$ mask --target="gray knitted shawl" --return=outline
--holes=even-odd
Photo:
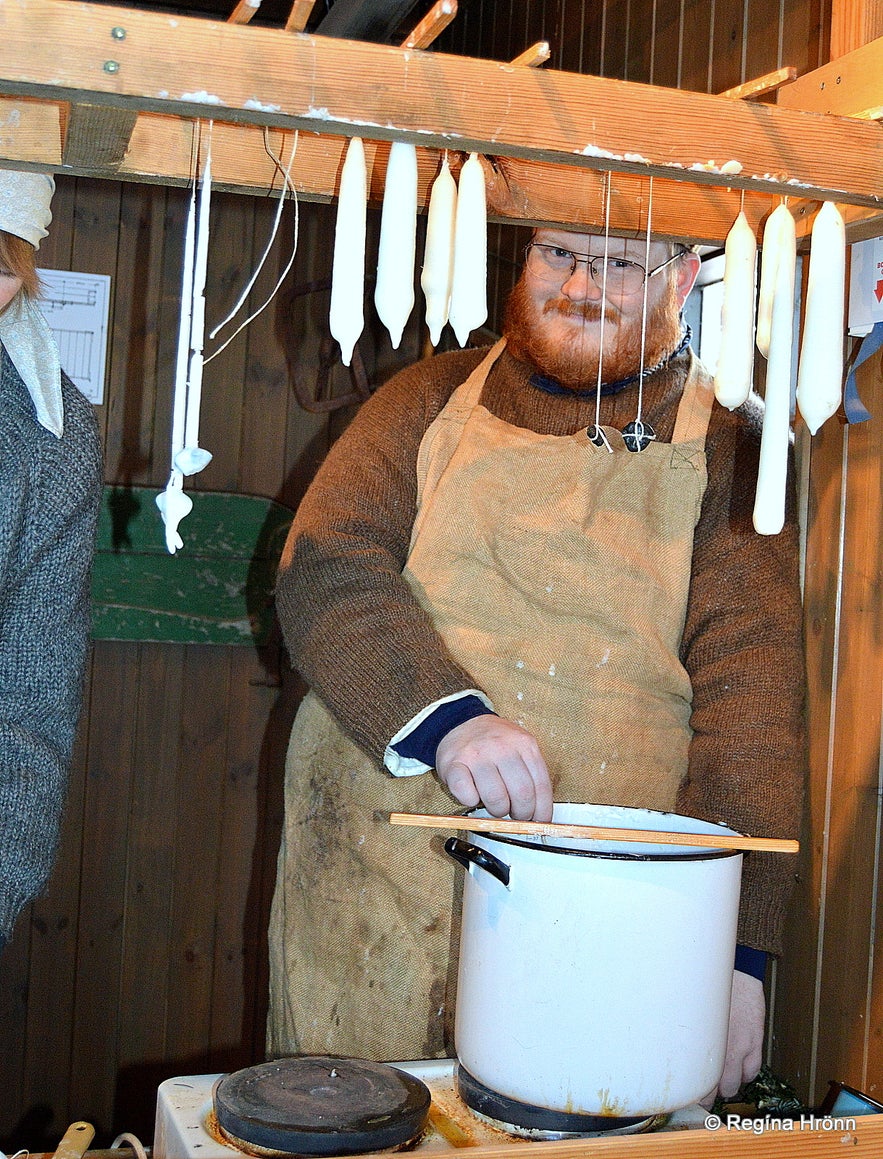
[[[64,436],[59,439],[38,425],[30,396],[4,348],[0,347],[0,947],[9,939],[17,914],[45,888],[57,846],[73,743],[81,707],[83,675],[90,630],[89,580],[103,477],[99,436],[92,408],[67,377],[63,376]]]

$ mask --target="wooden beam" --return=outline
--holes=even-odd
[[[490,220],[552,226],[604,227],[605,175],[597,171],[500,157],[485,161]],[[655,178],[653,189],[654,233],[688,244],[722,245],[740,205],[760,239],[764,219],[780,199],[766,194]],[[140,113],[132,131],[127,152],[118,169],[103,171],[67,162],[64,170],[71,174],[186,186],[191,177],[193,122],[172,117]],[[0,156],[12,166],[60,168],[66,106],[0,99]],[[215,123],[213,130],[213,178],[218,189],[262,196],[279,188],[278,174],[264,147],[263,130],[252,126]],[[300,198],[326,202],[337,196],[339,175],[347,138],[300,132],[291,176]],[[649,180],[633,174],[615,174],[611,179],[610,225],[615,233],[641,235],[645,227]],[[862,207],[841,205],[850,242],[883,234],[883,214]],[[380,206],[390,143],[365,140],[370,204]],[[418,147],[418,205],[424,212],[441,158],[438,150]],[[821,201],[798,199],[791,202],[799,238],[808,233]],[[294,146],[294,132],[267,129],[272,150],[288,159]],[[449,158],[455,173],[466,154],[452,153]],[[3,125],[15,125],[14,137],[5,133]]]
[[[861,118],[883,105],[883,37],[874,40],[819,68],[805,74],[778,92],[777,102],[779,108]]]
[[[833,200],[883,208],[883,146],[877,125],[689,92],[434,53],[414,53],[394,47],[305,35],[292,37],[279,30],[58,0],[0,0],[0,93],[79,100],[182,117],[278,126],[383,140],[405,139],[419,144],[542,161],[581,168],[660,176],[671,180]]]
[[[797,69],[792,66],[786,66],[748,82],[727,90],[718,95],[732,99],[753,99],[774,92],[796,79]]]
[[[246,24],[250,22],[256,13],[261,4],[261,0],[238,0],[238,2],[228,18],[229,22],[235,24]]]
[[[62,144],[64,133],[63,123],[67,120],[68,106],[50,102],[0,99],[0,157],[11,163],[6,167],[13,167],[17,164],[55,169],[61,164]]]
[[[292,6],[285,24],[285,32],[302,32],[305,28],[317,0],[293,0]]]
[[[71,106],[66,128],[62,158],[62,166],[75,167],[81,172],[95,172],[105,174],[118,171],[125,157],[138,114],[133,110],[76,103]]]
[[[458,7],[457,0],[435,0],[437,1],[402,43],[402,47],[406,49],[426,49],[452,21],[456,16]]]
[[[550,58],[550,44],[546,41],[539,41],[531,46],[511,61],[513,66],[522,67],[537,67],[545,63]]]

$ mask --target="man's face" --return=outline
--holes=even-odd
[[[613,286],[614,270],[609,273],[602,329],[602,264],[598,263],[597,283],[586,261],[578,261],[572,273],[565,258],[563,270],[540,262],[527,264],[507,306],[505,331],[512,353],[536,366],[539,371],[574,389],[588,389],[597,383],[600,356],[602,382],[613,382],[636,373],[640,370],[642,318],[645,307],[645,287],[639,274],[633,287]],[[694,280],[699,260],[688,254],[646,280],[646,318],[643,366],[652,367],[676,347],[680,336],[679,311]],[[562,258],[561,250],[591,257],[604,257],[604,237],[554,229],[537,229],[533,242],[553,248],[547,255],[554,259]],[[608,238],[607,258],[624,260],[652,270],[671,256],[671,248],[664,242],[651,242],[648,258],[645,240]]]

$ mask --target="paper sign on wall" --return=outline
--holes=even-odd
[[[103,403],[109,310],[110,276],[41,269],[37,271],[45,288],[38,304],[54,336],[59,349],[61,365],[73,382],[92,404]]]
[[[875,324],[883,321],[883,238],[875,238],[855,243],[851,247],[851,260],[849,306],[849,334],[856,336],[863,336],[869,333]]]

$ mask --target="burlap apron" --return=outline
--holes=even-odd
[[[708,378],[692,365],[680,405],[672,444],[652,444],[640,455],[627,451],[618,431],[605,429],[613,451],[593,446],[584,430],[567,437],[541,435],[500,421],[478,403],[487,374],[504,346],[499,342],[444,408],[423,438],[418,459],[419,506],[405,575],[454,655],[503,714],[537,735],[554,780],[556,800],[611,802],[671,809],[687,766],[691,689],[677,654],[686,612],[693,533],[706,483],[704,439],[713,394]],[[439,849],[443,836],[389,825],[374,815],[390,811],[450,812],[458,807],[433,775],[391,778],[345,736],[315,694],[307,695],[295,721],[286,766],[285,823],[270,929],[269,1055],[328,1052],[390,1061],[451,1054],[459,875]]]

